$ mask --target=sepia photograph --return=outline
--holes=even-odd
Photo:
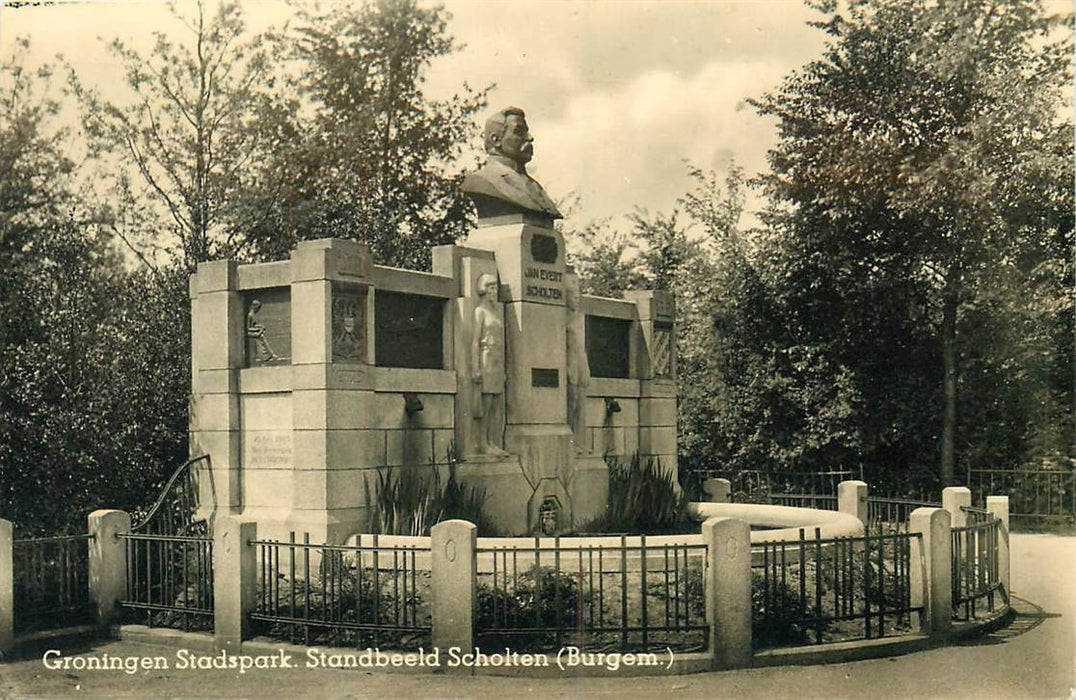
[[[1057,0],[0,0],[0,698],[369,698],[392,697],[1071,698],[1076,692],[1076,164],[1073,4]]]

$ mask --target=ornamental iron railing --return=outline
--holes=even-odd
[[[752,547],[752,617],[754,644],[756,648],[805,645],[906,634],[913,631],[913,613],[922,612],[922,605],[912,605],[912,570],[923,565],[921,539],[919,533],[883,533],[854,537],[821,538],[821,528],[815,528],[813,539],[808,540],[803,529],[799,530],[799,540],[760,544]]]
[[[93,607],[89,596],[88,548],[93,536],[88,534],[19,539],[12,540],[14,615],[14,633],[20,634],[90,623],[93,619]]]
[[[257,548],[257,592],[255,608],[251,615],[260,634],[279,640],[340,646],[393,648],[405,650],[431,647],[432,605],[429,537],[387,538],[376,535],[358,535],[355,545],[311,544],[307,533],[299,543],[292,532],[288,541],[258,540],[249,543]]]
[[[640,651],[671,648],[682,652],[706,650],[708,634],[703,577],[707,549],[698,535],[677,543],[655,543],[644,536],[583,542],[568,538],[535,538],[532,544],[480,544],[477,551],[479,565],[475,635],[482,647],[548,651],[569,644],[592,651]]]
[[[213,568],[213,543],[210,537],[131,533],[122,533],[117,536],[125,542],[126,587],[121,606],[129,612],[127,619],[132,622],[143,622],[149,626],[169,627],[186,631],[212,628],[214,611]]]

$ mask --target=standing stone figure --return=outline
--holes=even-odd
[[[533,140],[522,109],[509,107],[496,113],[487,120],[484,133],[485,146],[488,156],[487,162],[477,171],[466,175],[461,188],[475,203],[480,218],[518,212],[532,212],[550,220],[563,218],[555,204],[537,181],[528,176],[525,165],[533,158]]]
[[[505,456],[506,452],[498,446],[503,418],[500,397],[504,393],[505,369],[504,324],[495,311],[494,304],[497,298],[498,288],[497,277],[488,273],[480,276],[478,282],[478,303],[475,308],[472,327],[472,341],[471,362],[472,378],[475,385],[475,394],[473,415],[476,420],[475,442],[478,454]]]
[[[565,297],[568,317],[566,327],[567,382],[568,422],[573,434],[573,443],[577,452],[585,452],[585,413],[584,409],[590,377],[590,373],[585,344],[585,315],[580,308],[580,292],[578,280],[575,276],[566,276]]]

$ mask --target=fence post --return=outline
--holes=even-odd
[[[447,661],[446,654],[449,649],[455,647],[466,652],[474,648],[474,622],[477,575],[476,546],[477,542],[476,525],[464,520],[454,519],[438,523],[431,530],[432,635],[433,646],[440,651],[442,665]],[[472,672],[469,667],[463,665],[447,670],[465,674]]]
[[[947,632],[951,627],[952,605],[952,541],[950,512],[941,508],[918,508],[912,512],[909,521],[909,532],[921,534],[921,541],[913,538],[910,569],[911,603],[913,607],[922,606],[923,610],[920,617],[920,631],[935,636]],[[921,558],[923,567],[917,565]]]
[[[249,630],[249,614],[253,609],[256,597],[256,569],[257,565],[256,548],[248,542],[257,538],[257,526],[255,522],[243,522],[233,516],[220,516],[213,521],[213,556],[214,641],[216,649],[238,649]]]
[[[730,480],[722,478],[711,478],[703,481],[703,490],[707,498],[708,502],[719,503],[726,503],[730,502],[731,484]]]
[[[13,547],[13,525],[9,520],[0,519],[0,662],[5,653],[12,649],[14,641],[14,590]]]
[[[868,484],[858,480],[848,480],[839,482],[837,492],[838,512],[856,517],[866,526],[869,522],[868,509]]]
[[[89,596],[95,607],[97,624],[104,626],[112,624],[116,617],[118,604],[125,597],[127,585],[126,542],[118,536],[131,532],[131,516],[125,511],[104,509],[91,512],[88,518],[88,531],[91,536],[88,548]]]
[[[1009,496],[1004,495],[1000,496],[988,496],[986,500],[986,508],[996,519],[1000,520],[997,557],[999,578],[1004,588],[1006,597],[1010,596],[1010,554],[1009,531],[1010,522],[1009,505]]]
[[[967,514],[963,509],[971,506],[971,492],[968,487],[960,486],[945,487],[942,492],[942,505],[945,510],[949,511],[951,518],[951,526],[955,528],[958,527],[966,527],[967,523]]]
[[[749,666],[752,658],[752,625],[750,529],[745,521],[725,517],[711,517],[702,524],[702,537],[707,546],[706,577],[705,582],[707,619],[710,625],[710,651],[713,669],[722,669]]]

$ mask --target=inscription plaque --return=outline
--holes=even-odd
[[[524,297],[530,299],[551,302],[561,301],[564,297],[563,288],[564,272],[532,266],[524,269],[523,273],[524,281]]]
[[[559,386],[559,371],[556,369],[546,369],[532,368],[532,387],[555,388]]]
[[[653,313],[655,318],[659,318],[663,320],[673,320],[675,313],[675,299],[671,294],[665,293],[660,293],[653,296]]]
[[[555,264],[558,258],[558,245],[555,237],[543,234],[533,234],[531,241],[531,254],[534,261],[542,263]]]
[[[587,315],[586,344],[587,355],[591,376],[606,378],[630,378],[630,338],[632,323],[628,320]]]
[[[421,295],[375,291],[375,365],[386,367],[433,369],[442,369],[444,365],[443,354],[443,333],[444,299]]]
[[[244,460],[245,466],[266,468],[285,467],[291,466],[292,456],[292,440],[290,431],[282,431],[262,432],[252,431],[245,434],[244,445],[245,455]]]

